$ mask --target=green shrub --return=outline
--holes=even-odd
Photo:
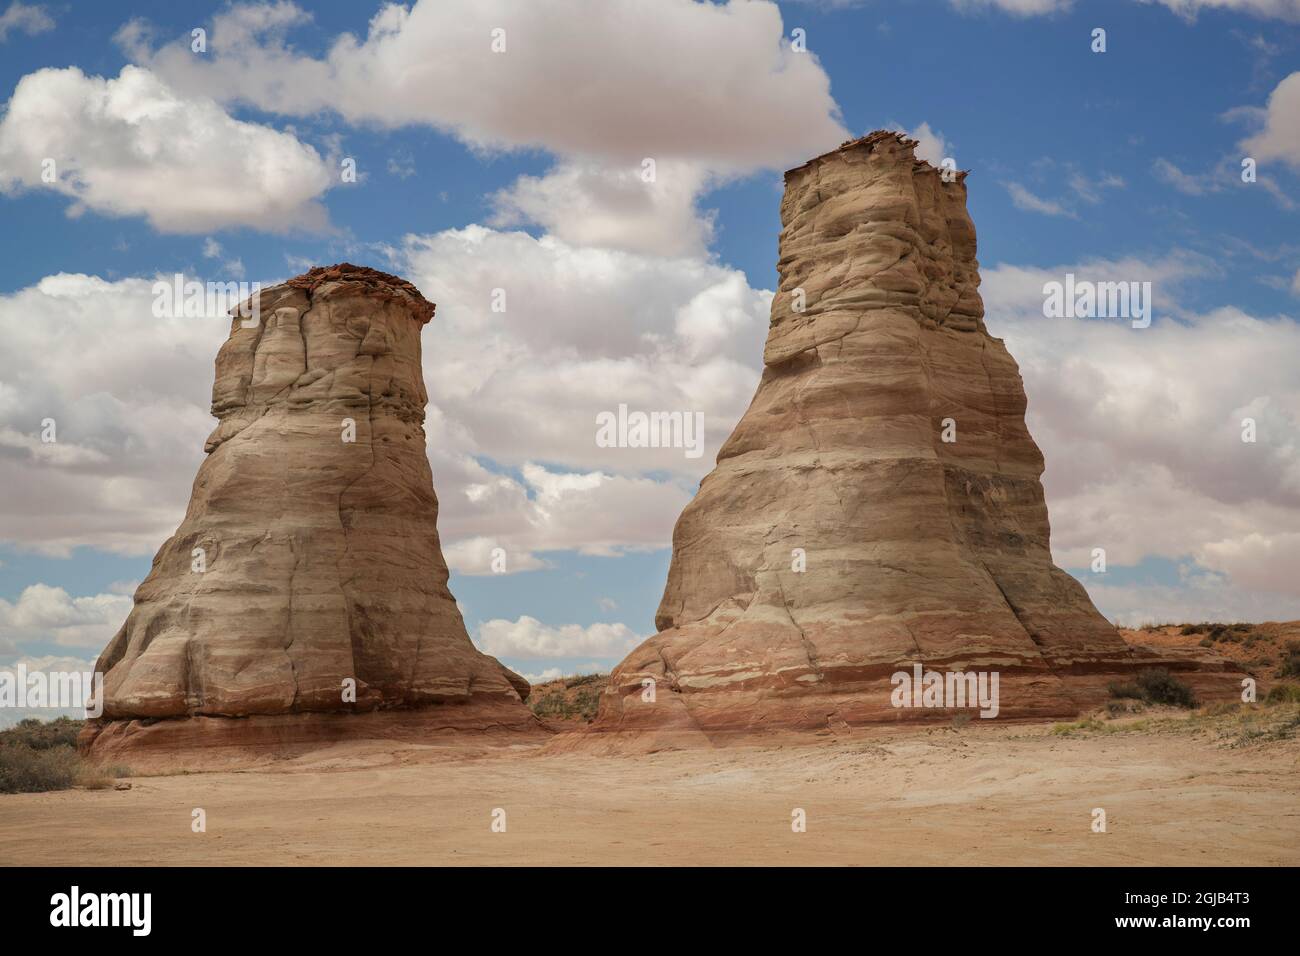
[[[543,696],[534,694],[529,701],[529,705],[535,715],[539,717],[559,717],[568,716],[565,712],[568,706],[568,702],[563,694],[557,691],[552,691]]]
[[[69,746],[75,748],[77,737],[84,725],[84,721],[65,717],[59,717],[50,721],[44,721],[34,718],[25,718],[13,727],[0,731],[0,746],[11,744],[25,747],[34,750],[42,750],[60,746]]]
[[[1140,672],[1134,681],[1112,682],[1108,685],[1109,694],[1114,698],[1139,700],[1149,704],[1166,704],[1190,708],[1195,707],[1196,703],[1191,690],[1185,683],[1163,669],[1149,669]]]
[[[36,749],[14,743],[0,744],[0,793],[40,792],[72,788],[83,768],[82,762],[73,747],[62,745]]]
[[[98,767],[83,761],[76,750],[75,743],[84,721],[60,717],[50,721],[26,718],[13,727],[0,731],[0,793],[44,792],[80,786],[89,789],[105,789],[112,786],[116,778],[130,775],[130,769],[120,766]]]
[[[1187,708],[1195,707],[1196,703],[1192,690],[1188,685],[1164,669],[1149,669],[1139,673],[1136,680],[1142,699],[1148,703],[1165,704]]]
[[[1272,687],[1264,698],[1265,703],[1271,704],[1288,703],[1300,703],[1300,685],[1289,684],[1278,684]]]
[[[1288,641],[1285,646],[1285,655],[1278,673],[1278,677],[1300,677],[1300,642],[1294,641]]]
[[[579,717],[588,723],[595,719],[599,705],[600,690],[593,688],[584,688],[575,696],[574,705]]]

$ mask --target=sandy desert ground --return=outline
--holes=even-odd
[[[1065,734],[1051,724],[935,726],[873,729],[834,739],[632,756],[555,753],[554,745],[473,753],[461,747],[348,744],[261,770],[134,778],[131,789],[0,796],[0,860],[8,864],[674,864],[1041,865],[1086,864],[1300,864],[1300,739],[1267,730],[1299,720],[1293,707],[1276,709],[1255,729],[1239,717],[1150,717],[1098,722]],[[1107,833],[1092,833],[1092,809],[1106,809]],[[791,832],[792,809],[806,810],[807,832]],[[191,832],[192,810],[206,811],[206,833]],[[490,829],[495,808],[505,809],[506,833]]]

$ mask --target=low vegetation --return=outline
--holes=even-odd
[[[1267,695],[1263,706],[1233,703],[1221,705],[1202,716],[1201,721],[1207,723],[1223,744],[1234,748],[1259,743],[1283,741],[1295,739],[1300,728],[1300,688],[1292,686],[1290,694]],[[1283,700],[1286,695],[1291,699]]]
[[[1200,642],[1201,646],[1210,646],[1221,641],[1227,643],[1253,643],[1255,625],[1244,623],[1225,624],[1221,623],[1202,623],[1184,625],[1180,632],[1184,637],[1199,634],[1206,635]]]
[[[1160,704],[1191,709],[1196,706],[1196,700],[1190,687],[1165,669],[1155,668],[1141,671],[1133,681],[1113,682],[1107,686],[1112,697],[1119,699],[1133,699],[1148,704]]]
[[[77,738],[85,722],[62,716],[49,721],[44,721],[34,718],[24,719],[12,728],[0,731],[0,746],[9,745],[18,745],[34,751],[42,751],[62,746],[75,747]]]
[[[1256,744],[1300,740],[1300,684],[1288,683],[1276,684],[1257,704],[1234,701],[1213,703],[1180,715],[1167,710],[1163,712],[1148,711],[1141,698],[1132,695],[1140,690],[1139,681],[1119,687],[1123,696],[1107,703],[1105,721],[1096,713],[1072,722],[1053,725],[1052,734],[1063,737],[1104,736],[1140,733],[1180,733],[1209,735],[1222,746],[1233,748]],[[1141,718],[1128,719],[1139,713],[1145,713]]]
[[[568,677],[535,687],[529,700],[529,705],[535,715],[544,720],[578,721],[589,723],[595,719],[598,710],[599,698],[608,675],[600,674],[588,674]]]
[[[1133,724],[1118,725],[1104,722],[1094,717],[1089,717],[1073,722],[1055,724],[1052,729],[1053,734],[1059,736],[1075,736],[1087,733],[1107,734],[1136,729],[1141,725]]]
[[[84,721],[61,717],[51,721],[41,721],[34,718],[25,719],[15,726],[0,732],[0,793],[43,792],[80,787],[91,789],[104,789],[113,785],[115,778],[129,775],[127,768],[100,768],[87,763],[76,753],[76,739]]]
[[[1300,678],[1300,641],[1288,641],[1285,646],[1285,653],[1277,675],[1281,678]]]
[[[1288,703],[1300,703],[1300,685],[1287,683],[1274,685],[1265,696],[1265,702],[1269,704]]]

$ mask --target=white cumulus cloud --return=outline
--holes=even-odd
[[[13,603],[0,598],[0,639],[14,645],[36,642],[49,643],[72,647],[101,648],[120,626],[130,609],[132,602],[130,596],[107,594],[73,597],[65,589],[37,583],[27,586]]]
[[[441,506],[439,523],[447,559],[458,571],[489,573],[493,548],[504,548],[509,573],[546,566],[550,550],[604,555],[668,546],[674,521],[754,392],[771,293],[750,288],[740,272],[696,258],[677,259],[571,246],[557,239],[474,227],[407,239],[396,267],[438,304],[438,315],[424,333],[428,446]],[[80,544],[132,554],[151,554],[179,523],[212,421],[208,408],[215,355],[228,330],[228,319],[154,318],[151,279],[105,280],[91,275],[57,275],[0,298],[0,323],[9,331],[0,370],[0,537],[13,546],[64,556]],[[685,448],[601,448],[596,445],[597,415],[624,403],[637,410],[704,414],[700,457],[687,457]],[[56,423],[57,442],[41,442],[42,421]],[[506,312],[491,311],[495,287],[506,291]]]
[[[294,3],[238,4],[214,16],[207,55],[195,58],[185,41],[151,49],[139,22],[118,35],[129,53],[185,92],[292,117],[331,111],[352,124],[434,127],[481,151],[542,148],[559,159],[544,177],[524,177],[497,194],[498,224],[536,222],[564,241],[664,255],[699,254],[712,238],[712,219],[695,208],[701,192],[721,181],[757,170],[792,166],[847,139],[826,73],[814,53],[792,50],[777,4],[766,2],[699,3],[694,0],[517,3],[506,0],[419,0],[409,8],[387,4],[372,17],[365,37],[339,35],[322,58],[295,50],[290,35],[311,17]],[[658,165],[658,179],[649,185],[639,178],[646,158]]]
[[[1266,108],[1262,115],[1263,126],[1256,134],[1246,139],[1242,144],[1243,149],[1260,163],[1278,161],[1287,165],[1293,170],[1300,171],[1300,70],[1284,78],[1270,94]]]
[[[206,96],[179,94],[149,70],[127,65],[115,79],[87,75],[75,67],[39,70],[20,79],[0,123],[0,191],[11,194],[22,190],[51,189],[74,200],[68,212],[75,216],[89,209],[110,216],[143,216],[160,232],[196,233],[240,225],[273,231],[324,227],[327,217],[318,199],[332,184],[332,172],[314,148],[268,126],[237,120]]]
[[[0,298],[0,325],[5,331],[5,346],[0,351],[0,498],[0,541],[60,556],[83,544],[130,554],[151,553],[175,528],[184,510],[193,477],[203,456],[202,441],[215,423],[208,413],[215,354],[229,330],[229,319],[155,318],[151,279],[137,278],[110,282],[94,276],[59,274]],[[46,420],[52,423],[54,442],[43,441]]]
[[[602,247],[669,256],[703,256],[713,237],[712,215],[699,213],[695,204],[710,178],[709,171],[697,164],[670,160],[649,165],[628,162],[622,165],[589,161],[563,161],[542,177],[523,176],[494,196],[496,212],[492,225],[503,226],[534,223],[545,227],[548,233],[572,245]]]
[[[1293,356],[1300,353],[1300,324],[1288,317],[1258,318],[1230,306],[1198,314],[1179,304],[1179,287],[1213,265],[1197,256],[1173,254],[1158,260],[1094,260],[1047,270],[1002,265],[985,271],[984,294],[991,333],[1003,337],[1020,366],[1029,400],[1028,423],[1047,460],[1045,483],[1052,520],[1052,549],[1059,563],[1075,567],[1088,565],[1093,547],[1104,547],[1111,565],[1133,565],[1147,557],[1196,558],[1204,568],[1222,572],[1241,594],[1282,590],[1300,598],[1300,581],[1284,582],[1262,575],[1263,555],[1289,556],[1300,527],[1300,386],[1294,377]],[[1155,319],[1149,328],[1135,329],[1125,320],[1044,318],[1042,285],[1072,272],[1081,281],[1152,281]],[[1256,442],[1242,441],[1244,419],[1255,421]]]
[[[643,640],[623,623],[598,623],[585,627],[574,624],[555,627],[543,624],[535,618],[525,615],[516,620],[494,619],[481,623],[474,640],[479,649],[494,656],[528,660],[580,656],[620,658]]]
[[[1300,0],[1139,0],[1145,3],[1157,2],[1185,20],[1194,20],[1203,11],[1223,11],[1246,14],[1262,18],[1274,18],[1292,22],[1300,22]]]

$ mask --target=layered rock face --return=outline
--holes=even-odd
[[[438,728],[536,731],[537,723],[523,703],[529,684],[472,646],[451,593],[436,526],[438,505],[425,448],[420,334],[435,310],[411,284],[385,273],[346,264],[311,271],[260,293],[260,323],[237,317],[217,358],[212,410],[219,422],[209,438],[183,523],[156,556],[127,620],[100,657],[97,669],[105,675],[103,718],[87,728],[82,745],[99,757],[130,751],[280,748],[355,735],[420,735]]]
[[[781,728],[834,728],[866,721],[952,716],[951,710],[893,706],[891,675],[920,662],[927,670],[999,673],[1000,718],[1071,714],[1105,696],[1106,681],[1137,666],[1168,666],[1171,662],[1136,658],[1076,580],[1053,565],[1041,476],[1045,461],[1025,426],[1026,399],[1017,364],[984,324],[974,227],[966,209],[964,173],[945,183],[940,171],[914,158],[912,141],[879,131],[786,173],[777,292],[757,394],[674,529],[672,567],[655,622],[659,630],[616,669],[602,701],[595,731],[658,730],[711,734]]]

